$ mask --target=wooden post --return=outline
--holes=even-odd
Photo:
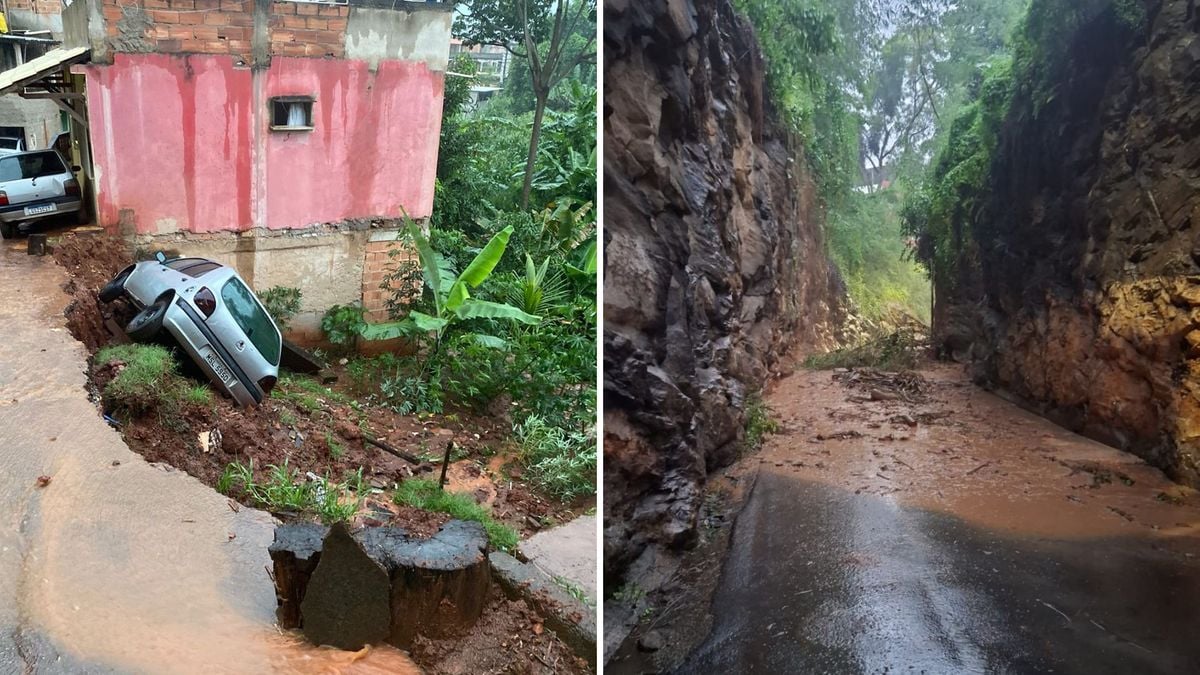
[[[439,489],[444,491],[444,485],[445,485],[448,466],[453,446],[453,441],[447,442],[447,444],[443,460],[439,484]]]

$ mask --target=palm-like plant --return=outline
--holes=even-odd
[[[512,305],[471,298],[470,289],[478,287],[489,277],[503,255],[513,230],[512,225],[495,234],[463,271],[456,275],[448,261],[434,249],[419,227],[410,220],[406,226],[406,233],[416,248],[421,265],[424,284],[431,292],[433,300],[433,313],[412,310],[402,321],[367,325],[362,334],[367,339],[382,340],[428,333],[434,334],[436,355],[446,331],[461,322],[473,319],[495,319],[537,325],[541,318]],[[491,347],[501,348],[507,343],[497,336],[475,334],[474,339],[481,344]]]

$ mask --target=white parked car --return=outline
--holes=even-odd
[[[0,155],[18,153],[26,150],[24,139],[13,137],[0,137]]]
[[[11,238],[17,236],[20,226],[39,219],[75,213],[81,221],[86,217],[79,184],[71,170],[55,150],[41,150],[4,155],[0,155],[0,237]]]

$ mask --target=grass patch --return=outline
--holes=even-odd
[[[566,502],[581,496],[596,493],[596,439],[590,434],[553,426],[539,416],[531,415],[524,422],[514,427],[514,432],[521,445],[519,460],[526,468],[530,479],[551,495]]]
[[[517,532],[511,528],[496,521],[486,509],[475,502],[470,496],[443,491],[439,487],[437,482],[432,480],[410,479],[401,483],[394,496],[395,503],[430,511],[445,513],[457,519],[475,521],[483,524],[492,546],[501,550],[510,551],[516,547],[519,539]]]
[[[337,440],[331,432],[327,431],[325,433],[325,441],[331,457],[335,459],[339,459],[345,454],[345,447],[339,442]]]
[[[276,399],[291,403],[311,414],[323,409],[325,401],[357,407],[356,402],[345,395],[321,384],[317,379],[293,373],[280,373],[277,386],[272,395]]]
[[[909,370],[916,367],[925,349],[923,342],[916,334],[910,331],[899,331],[869,341],[856,347],[843,349],[808,357],[804,363],[804,367],[816,370],[844,368],[869,367],[887,371]]]
[[[187,388],[184,394],[184,400],[193,405],[210,405],[214,402],[212,391],[210,387],[202,384],[198,384]]]
[[[308,482],[301,477],[298,470],[289,468],[287,461],[280,465],[269,465],[264,481],[256,479],[253,459],[248,464],[235,462],[228,465],[218,480],[216,487],[220,493],[232,496],[234,492],[239,490],[259,506],[271,511],[285,511],[316,515],[327,524],[350,519],[359,509],[362,500],[349,488],[355,479],[337,484],[327,477],[320,481]],[[361,471],[358,475],[357,485],[362,486]]]
[[[96,353],[94,361],[96,367],[118,367],[116,374],[104,387],[104,395],[109,405],[132,415],[140,415],[156,410],[165,415],[176,414],[182,404],[210,405],[215,401],[211,390],[206,384],[198,384],[180,375],[172,351],[158,345],[136,344],[106,346]]]
[[[759,397],[749,399],[746,409],[746,415],[744,446],[747,450],[752,451],[760,447],[766,435],[778,433],[781,429],[780,423],[772,417],[772,411]]]

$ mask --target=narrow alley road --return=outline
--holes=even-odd
[[[67,276],[51,259],[26,257],[23,240],[5,242],[0,252],[0,275],[5,281],[0,301],[0,673],[154,672],[219,673],[319,672],[360,659],[349,672],[418,672],[398,650],[382,649],[363,655],[305,647],[274,627],[274,591],[266,570],[274,522],[268,514],[244,508],[235,511],[224,497],[184,473],[150,465],[127,448],[117,432],[107,426],[85,392],[86,352],[65,328],[62,313],[67,298],[60,288]],[[39,476],[50,478],[40,487]]]
[[[766,441],[757,482],[735,525],[732,546],[712,605],[714,630],[678,671],[686,673],[747,672],[772,673],[1173,673],[1200,671],[1200,499],[1134,457],[1079,437],[971,385],[957,366],[924,367],[921,380],[874,380],[857,372],[799,372],[777,384],[767,400],[786,429]]]

